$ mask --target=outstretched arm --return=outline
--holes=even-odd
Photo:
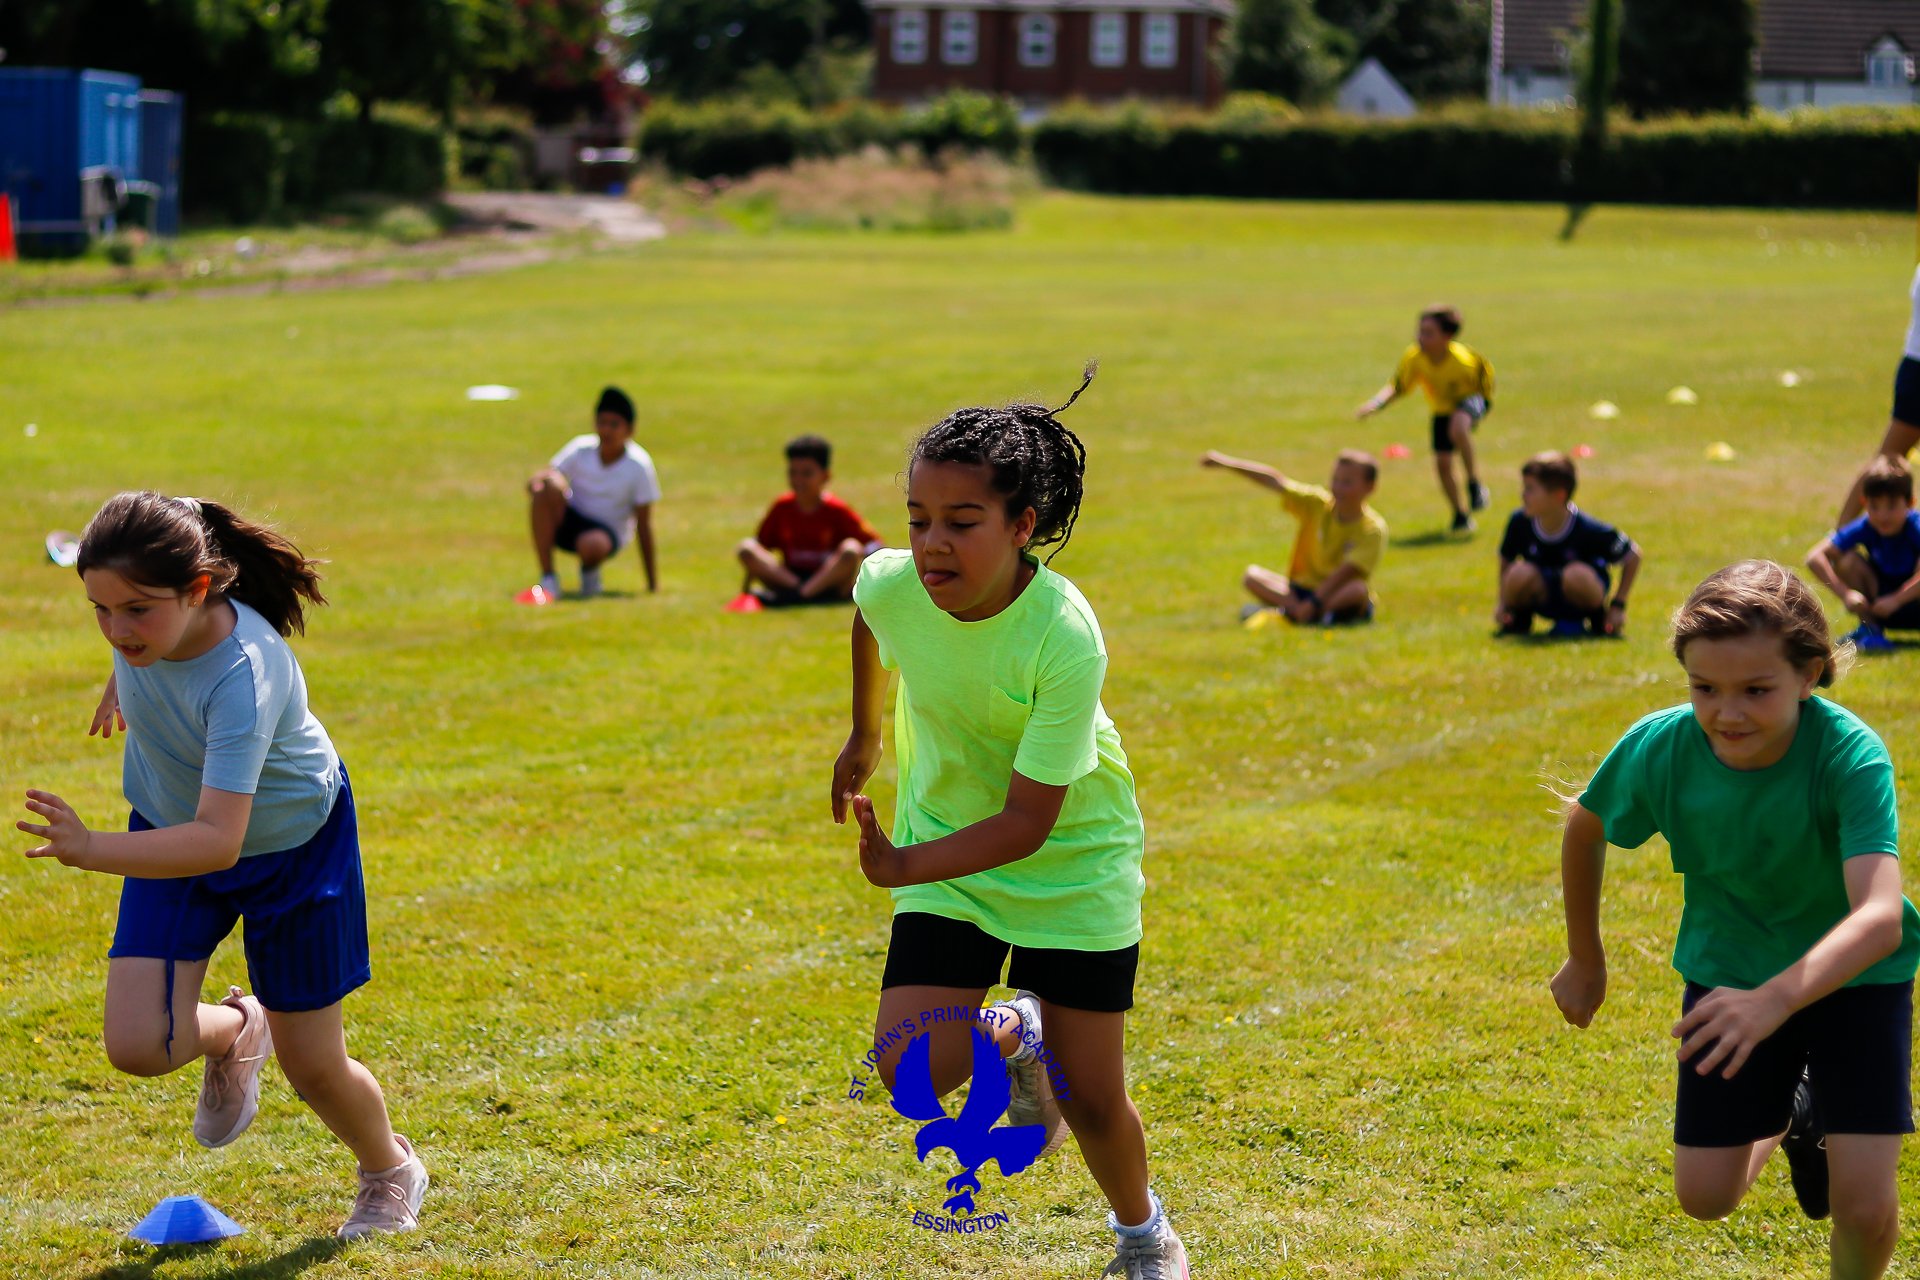
[[[32,858],[54,857],[66,866],[134,878],[176,878],[230,868],[239,859],[254,796],[203,786],[194,820],[177,825],[136,832],[91,832],[68,803],[52,793],[29,789],[25,806],[45,822],[17,821],[16,827],[47,842],[25,852]]]
[[[1606,848],[1605,830],[1601,819],[1576,801],[1570,808],[1563,836],[1561,874],[1567,932],[1568,958],[1550,982],[1555,1002],[1567,1021],[1578,1027],[1587,1027],[1604,1000],[1607,981],[1606,959],[1599,923]]]
[[[1398,398],[1400,393],[1392,381],[1382,387],[1376,394],[1360,405],[1356,412],[1356,418],[1363,419],[1381,410]]]
[[[1200,460],[1203,467],[1229,470],[1242,475],[1265,487],[1278,491],[1284,491],[1287,479],[1278,469],[1260,463],[1233,457],[1217,451],[1210,451]]]

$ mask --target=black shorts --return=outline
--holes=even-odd
[[[973,923],[924,912],[904,912],[894,916],[881,988],[920,985],[982,989],[998,984],[1010,949],[1012,957],[1005,984],[1033,992],[1048,1003],[1091,1012],[1123,1012],[1131,1008],[1140,945],[1107,951],[1028,948],[1003,942]]]
[[[1920,360],[1905,355],[1901,361],[1896,373],[1891,417],[1920,430]]]
[[[583,514],[569,504],[556,531],[555,546],[569,552],[576,552],[578,537],[589,532],[596,531],[606,534],[616,552],[620,546],[620,537],[616,531],[604,523]]]
[[[1793,1014],[1774,1034],[1759,1044],[1733,1079],[1695,1073],[1692,1062],[1680,1065],[1674,1131],[1676,1145],[1711,1148],[1739,1146],[1783,1133],[1789,1121],[1794,1090],[1805,1067],[1820,1120],[1828,1133],[1894,1135],[1914,1132],[1910,1084],[1913,982],[1845,987]],[[1688,982],[1683,1001],[1683,1014],[1709,990]]]
[[[1555,621],[1584,621],[1590,613],[1566,601],[1563,589],[1563,573],[1573,565],[1550,568],[1536,565],[1545,586],[1545,600],[1535,611],[1542,616]],[[1610,592],[1610,575],[1606,565],[1578,562],[1597,573],[1601,584],[1603,601]]]
[[[1451,436],[1450,425],[1454,413],[1466,412],[1470,419],[1470,429],[1477,429],[1477,424],[1491,410],[1491,404],[1484,396],[1474,395],[1463,400],[1454,410],[1447,413],[1433,415],[1431,422],[1432,448],[1435,453],[1450,453],[1456,450]]]
[[[1347,609],[1322,620],[1334,623],[1361,622],[1372,622],[1375,611],[1375,603],[1370,594],[1365,604],[1357,609]],[[1315,591],[1291,582],[1288,589],[1293,600],[1313,603],[1317,610],[1321,604]]]

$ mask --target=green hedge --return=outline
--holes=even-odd
[[[1571,112],[1487,111],[1386,121],[1331,117],[1297,120],[1167,113],[1136,105],[1109,109],[1071,108],[1054,113],[1033,128],[1032,155],[1048,179],[1063,185],[1119,193],[1269,197],[1518,200],[1551,201],[1567,198],[1576,121]],[[1920,164],[1920,111],[1847,110],[1619,123],[1592,192],[1595,199],[1620,202],[1720,205],[1912,208]]]
[[[182,196],[190,212],[238,224],[249,224],[324,205],[346,193],[371,192],[413,199],[431,197],[445,188],[448,152],[446,139],[438,129],[409,121],[390,119],[327,118],[316,122],[292,121],[261,114],[223,113],[188,119],[183,146]]]
[[[975,93],[952,93],[908,112],[862,101],[813,113],[795,105],[721,101],[693,105],[659,102],[649,109],[641,120],[636,146],[641,155],[674,171],[702,179],[740,176],[765,168],[790,165],[795,159],[846,154],[870,146],[916,146],[930,155],[952,148],[1016,155],[1024,141],[1015,107],[1005,100]]]

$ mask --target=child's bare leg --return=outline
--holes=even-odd
[[[579,535],[575,543],[575,551],[583,570],[590,570],[597,567],[611,556],[615,548],[612,539],[596,528]]]
[[[738,546],[735,554],[750,578],[781,590],[796,590],[801,584],[800,578],[785,567],[778,557],[753,538],[746,538]]]
[[[1449,434],[1470,483],[1478,483],[1478,478],[1474,452],[1472,431],[1473,421],[1471,415],[1464,411],[1456,411],[1449,421]]]
[[[1577,563],[1566,566],[1562,573],[1561,582],[1562,594],[1568,604],[1586,614],[1602,609],[1606,602],[1606,590],[1598,574],[1589,565]]]
[[[1832,1213],[1831,1246],[1831,1275],[1834,1280],[1874,1280],[1883,1275],[1890,1261],[1898,1235],[1898,1194],[1896,1177],[1901,1143],[1899,1135],[1830,1134],[1826,1139]]]
[[[1536,566],[1527,560],[1515,560],[1506,570],[1501,579],[1501,604],[1511,612],[1533,612],[1544,602],[1546,593],[1544,577]]]
[[[884,1086],[891,1092],[899,1058],[915,1035],[923,1033],[931,1037],[929,1057],[934,1094],[944,1096],[969,1078],[972,1072],[972,1031],[975,1026],[991,1027],[966,1013],[956,1017],[954,1011],[978,1011],[987,988],[963,988],[923,985],[902,985],[883,989],[876,1017],[875,1047],[884,1047],[878,1061],[878,1072]],[[885,1043],[890,1032],[901,1032],[891,1046]],[[926,1017],[935,1012],[947,1015],[937,1021]],[[1013,1047],[1019,1046],[1016,1033]],[[1003,1057],[1009,1051],[1002,1045]]]
[[[1146,1144],[1142,1122],[1126,1090],[1124,1067],[1125,1014],[1077,1010],[1041,1001],[1045,1045],[1055,1059],[1064,1082],[1064,1094],[1058,1102],[1090,1171],[1122,1225],[1145,1224],[1152,1214]]]
[[[1883,456],[1904,459],[1909,451],[1920,444],[1920,425],[1909,424],[1896,418],[1890,418],[1879,452]],[[1835,528],[1846,525],[1865,509],[1862,489],[1864,466],[1856,478],[1842,507]]]
[[[1364,612],[1369,603],[1369,594],[1367,584],[1363,579],[1353,579],[1337,587],[1331,595],[1322,598],[1321,605],[1326,612],[1336,617],[1354,615]]]
[[[1832,559],[1836,573],[1846,585],[1864,594],[1870,602],[1878,598],[1880,590],[1877,574],[1868,560],[1855,552],[1843,552]]]
[[[830,559],[798,589],[803,598],[815,598],[829,591],[836,591],[844,595],[851,591],[865,553],[863,544],[854,539],[846,539],[838,546]]]
[[[1466,508],[1462,501],[1461,492],[1458,482],[1455,476],[1453,463],[1454,455],[1452,451],[1434,453],[1434,460],[1436,473],[1444,494],[1455,513],[1465,512]]]
[[[1285,609],[1292,601],[1291,585],[1286,576],[1256,564],[1248,566],[1243,576],[1243,586],[1257,600],[1272,607]]]
[[[244,1016],[238,1008],[201,1002],[199,998],[209,960],[177,961],[174,965],[172,1000],[172,1041],[168,1045],[168,1009],[165,996],[165,959],[143,957],[110,958],[106,990],[103,1040],[109,1061],[116,1070],[134,1076],[161,1076],[202,1056],[219,1057],[231,1048],[243,1025]]]
[[[545,574],[555,573],[553,555],[556,535],[565,514],[569,492],[565,477],[555,470],[547,469],[535,474],[528,483],[532,537],[541,572]]]
[[[1700,1147],[1676,1146],[1674,1172],[1676,1196],[1684,1212],[1697,1219],[1710,1221],[1724,1218],[1734,1211],[1784,1136],[1779,1135],[1754,1143],[1729,1147]]]
[[[277,1058],[290,1085],[336,1136],[353,1151],[362,1169],[376,1171],[391,1169],[407,1161],[407,1153],[395,1142],[381,1088],[366,1067],[347,1055],[341,1006],[338,1002],[321,1010],[296,1013],[266,1012]]]

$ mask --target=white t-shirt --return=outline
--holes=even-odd
[[[1912,316],[1905,340],[1905,356],[1920,361],[1920,266],[1917,266],[1910,290],[1910,297],[1912,304]]]
[[[601,463],[598,436],[592,433],[574,437],[553,458],[550,465],[567,477],[571,487],[570,505],[580,513],[613,529],[623,546],[633,535],[634,507],[659,501],[660,493],[655,467],[646,451],[630,440],[623,455],[610,466]]]

